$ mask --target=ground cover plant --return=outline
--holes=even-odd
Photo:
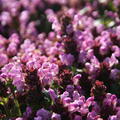
[[[0,120],[120,120],[120,0],[0,0]]]

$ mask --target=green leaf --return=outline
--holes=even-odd
[[[2,102],[0,102],[0,105],[4,105],[4,103]]]
[[[5,105],[8,101],[8,98],[4,97],[2,97],[2,101]]]

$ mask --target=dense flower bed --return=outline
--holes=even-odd
[[[0,120],[120,120],[120,0],[0,0]]]

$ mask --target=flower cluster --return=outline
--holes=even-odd
[[[120,44],[120,0],[0,0],[0,120],[120,120]]]

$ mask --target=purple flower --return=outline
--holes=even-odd
[[[25,120],[23,118],[19,117],[14,120]]]
[[[63,102],[64,107],[68,107],[70,105],[71,101],[72,101],[70,97],[66,97],[62,99],[62,104]]]
[[[107,54],[109,50],[107,45],[102,45],[99,50],[100,54],[102,55],[106,55]]]
[[[68,66],[73,64],[74,60],[74,56],[70,54],[63,54],[59,56],[61,61],[63,62],[61,63],[64,63],[65,65],[69,65]]]
[[[88,110],[87,106],[83,105],[80,109],[79,112],[80,110],[81,115],[83,115],[83,116],[87,114],[89,112],[89,108]]]
[[[51,113],[43,108],[39,110],[38,110],[36,114],[38,117],[39,115],[42,119],[43,120],[49,120],[51,116]],[[41,119],[39,117],[37,118]]]
[[[55,101],[57,98],[57,96],[54,90],[50,88],[48,91],[52,100],[55,102]]]
[[[118,120],[117,116],[115,115],[111,115],[113,116],[110,116],[108,120]]]
[[[79,62],[82,63],[86,63],[87,59],[88,59],[87,56],[87,51],[85,51],[81,50],[79,54]]]
[[[81,74],[78,74],[73,77],[73,81],[74,85],[77,85],[79,81],[82,76]]]
[[[94,102],[94,97],[89,97],[86,101],[86,104],[89,108]]]
[[[120,3],[120,1],[118,0],[113,0],[114,5],[115,5],[117,8]]]
[[[79,109],[79,104],[76,102],[71,102],[68,106],[68,111],[72,113],[75,112],[77,112]]]
[[[35,117],[34,120],[43,120],[41,116],[37,116],[39,117]]]
[[[103,105],[108,108],[109,106],[109,108],[114,110],[116,107],[117,103],[117,99],[116,95],[113,95],[109,93],[108,94],[107,92],[106,97],[103,102]]]
[[[87,120],[98,120],[100,117],[100,115],[97,115],[96,112],[92,111],[94,112],[89,112],[87,116]]]
[[[120,109],[117,113],[117,118],[120,119]]]
[[[10,43],[7,49],[7,53],[10,55],[15,55],[17,52],[17,45],[14,43]]]
[[[118,64],[118,60],[113,53],[112,55],[109,59],[109,57],[105,58],[105,60],[103,60],[109,64],[109,67],[113,67],[111,66]]]
[[[3,11],[1,14],[0,19],[2,26],[4,26],[11,23],[12,21],[12,19],[10,13],[6,11]]]
[[[69,35],[70,34],[73,32],[73,26],[70,24],[69,24],[66,29],[66,31]]]
[[[115,57],[120,57],[120,48],[119,47],[114,45],[113,47],[112,45],[112,50],[114,51],[113,55],[114,53]]]
[[[72,94],[74,90],[74,86],[72,85],[67,85],[66,90],[68,92],[71,94]]]
[[[29,11],[25,10],[27,11],[22,11],[19,18],[21,23],[22,23],[22,24],[27,22],[29,19]]]
[[[81,95],[77,92],[79,91],[74,91],[72,95],[73,96],[73,100],[79,100],[80,96]]]
[[[1,67],[7,63],[8,61],[8,56],[6,54],[2,53],[0,53],[0,67]]]
[[[32,111],[31,107],[27,107],[26,110],[26,112],[24,112],[24,116],[25,118],[29,118],[32,113]]]
[[[91,78],[94,79],[95,79],[95,77],[99,74],[100,64],[98,60],[94,55],[92,59],[91,57],[91,61],[90,59],[91,63],[87,62],[86,64],[85,62],[85,66],[87,70],[89,75],[91,75]]]
[[[53,82],[52,81],[54,78],[58,73],[58,65],[57,65],[53,63],[48,62],[44,62],[40,68],[38,70],[38,75],[42,84],[45,86],[45,85],[49,85]]]
[[[119,79],[120,77],[120,70],[115,68],[116,69],[112,69],[110,74],[110,78],[114,80]]]
[[[79,115],[75,115],[74,120],[82,120],[82,117]]]
[[[22,74],[22,69],[21,64],[20,64],[16,62],[17,63],[11,63],[7,64],[2,68],[2,72],[1,76],[6,76],[4,77],[8,80],[12,80],[12,84],[17,87],[18,90],[22,90],[24,88],[25,82],[25,78],[23,72]]]
[[[95,101],[92,103],[93,109],[91,109],[97,113],[100,113],[101,108],[100,107]]]
[[[60,114],[53,113],[51,117],[51,120],[61,120],[61,118]]]

